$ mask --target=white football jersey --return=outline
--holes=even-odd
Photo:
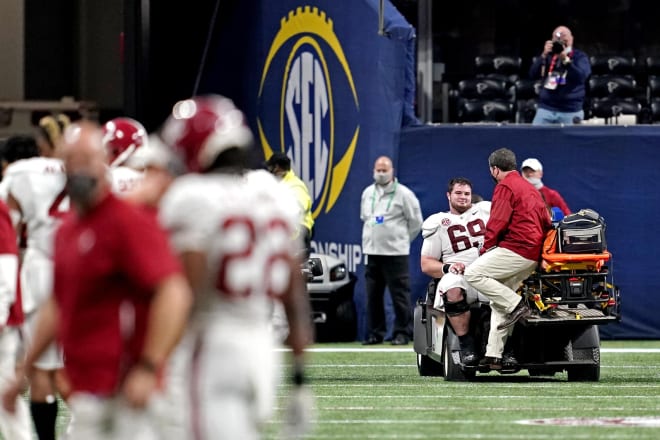
[[[9,190],[9,184],[11,180],[11,175],[6,171],[3,176],[1,181],[0,182],[0,198],[2,201],[6,203],[7,201],[8,194]]]
[[[460,262],[467,265],[473,262],[479,255],[479,250],[483,247],[487,221],[489,220],[491,202],[483,201],[474,205],[462,214],[458,215],[447,212],[433,214],[424,221],[422,228],[422,235],[424,239],[422,246],[421,255],[432,257],[444,263],[451,263]]]
[[[68,209],[68,199],[65,192],[66,177],[62,161],[58,159],[41,157],[36,157],[17,161],[11,164],[6,171],[9,176],[8,192],[19,203],[22,214],[22,220],[26,225],[28,238],[27,243],[28,249],[36,249],[51,257],[52,252],[54,232],[62,216]]]
[[[243,176],[221,174],[189,175],[178,178],[165,195],[161,203],[159,212],[161,223],[168,231],[174,248],[180,253],[191,251],[203,252],[207,255],[208,275],[204,292],[197,292],[196,313],[214,320],[219,313],[227,321],[240,322],[269,321],[273,299],[284,292],[290,281],[290,267],[286,260],[296,254],[297,249],[292,237],[298,222],[295,200],[279,185],[275,178],[264,171],[255,171]]]
[[[128,167],[122,166],[110,168],[111,184],[112,192],[117,195],[121,196],[135,189],[143,179],[143,173],[140,172]]]

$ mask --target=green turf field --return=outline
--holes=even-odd
[[[635,440],[660,439],[660,341],[606,341],[602,343],[601,380],[595,383],[567,382],[565,374],[542,378],[530,378],[524,371],[514,375],[480,374],[472,383],[446,382],[440,377],[420,377],[417,372],[415,356],[411,345],[401,348],[387,345],[364,347],[359,344],[317,344],[309,353],[308,376],[316,398],[317,420],[314,429],[306,438],[313,439],[408,439],[569,440],[574,439]],[[613,426],[560,426],[522,424],[525,420],[558,418],[568,423],[576,419],[598,418],[612,422]],[[279,403],[275,419],[267,429],[266,439],[276,439],[289,385],[282,385],[279,390]],[[625,426],[631,419],[615,420],[624,417],[656,417],[645,421],[648,427]],[[64,428],[68,415],[65,408],[61,408],[60,429]]]
[[[402,349],[386,345],[365,348],[358,344],[319,344],[310,352],[308,374],[316,397],[317,422],[313,431],[306,439],[525,439],[535,440],[558,439],[660,439],[660,341],[606,341],[602,344],[601,381],[588,383],[567,382],[565,373],[543,378],[530,378],[526,371],[513,375],[488,374],[478,376],[472,383],[446,382],[440,377],[422,377],[418,375],[412,345]],[[565,424],[577,418],[603,418],[614,426],[558,426],[522,424],[523,420],[561,418]],[[280,423],[276,420],[269,428],[268,438],[278,438],[274,433]],[[632,422],[646,422],[649,427],[623,426]],[[651,420],[617,419],[622,417],[657,417]],[[281,386],[279,398],[284,399],[289,386]],[[278,421],[283,409],[278,408]]]

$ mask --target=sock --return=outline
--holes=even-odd
[[[458,336],[459,342],[459,343],[461,350],[469,349],[473,349],[474,343],[472,336],[468,333],[468,334],[460,336]]]
[[[58,402],[56,401],[51,403],[30,401],[30,406],[32,417],[39,440],[55,440],[55,427],[58,410]]]

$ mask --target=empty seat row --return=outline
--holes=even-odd
[[[592,71],[594,75],[612,74],[619,75],[644,73],[647,75],[660,75],[660,56],[649,56],[639,60],[633,56],[628,56],[617,54],[598,54],[589,57]],[[475,74],[480,75],[494,73],[509,75],[515,74],[523,76],[525,72],[521,72],[522,62],[520,57],[501,55],[480,55],[475,58],[474,62]]]

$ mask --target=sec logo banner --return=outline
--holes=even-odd
[[[259,107],[257,126],[265,158],[270,157],[275,150],[284,152],[290,157],[295,174],[306,183],[313,201],[312,212],[314,219],[322,212],[328,213],[336,202],[346,182],[356,148],[360,128],[356,121],[359,108],[358,96],[349,65],[339,40],[333,29],[333,22],[323,11],[308,6],[292,11],[281,21],[281,25],[272,42],[264,64],[258,93]],[[355,115],[348,123],[346,117],[338,118],[338,113]]]

